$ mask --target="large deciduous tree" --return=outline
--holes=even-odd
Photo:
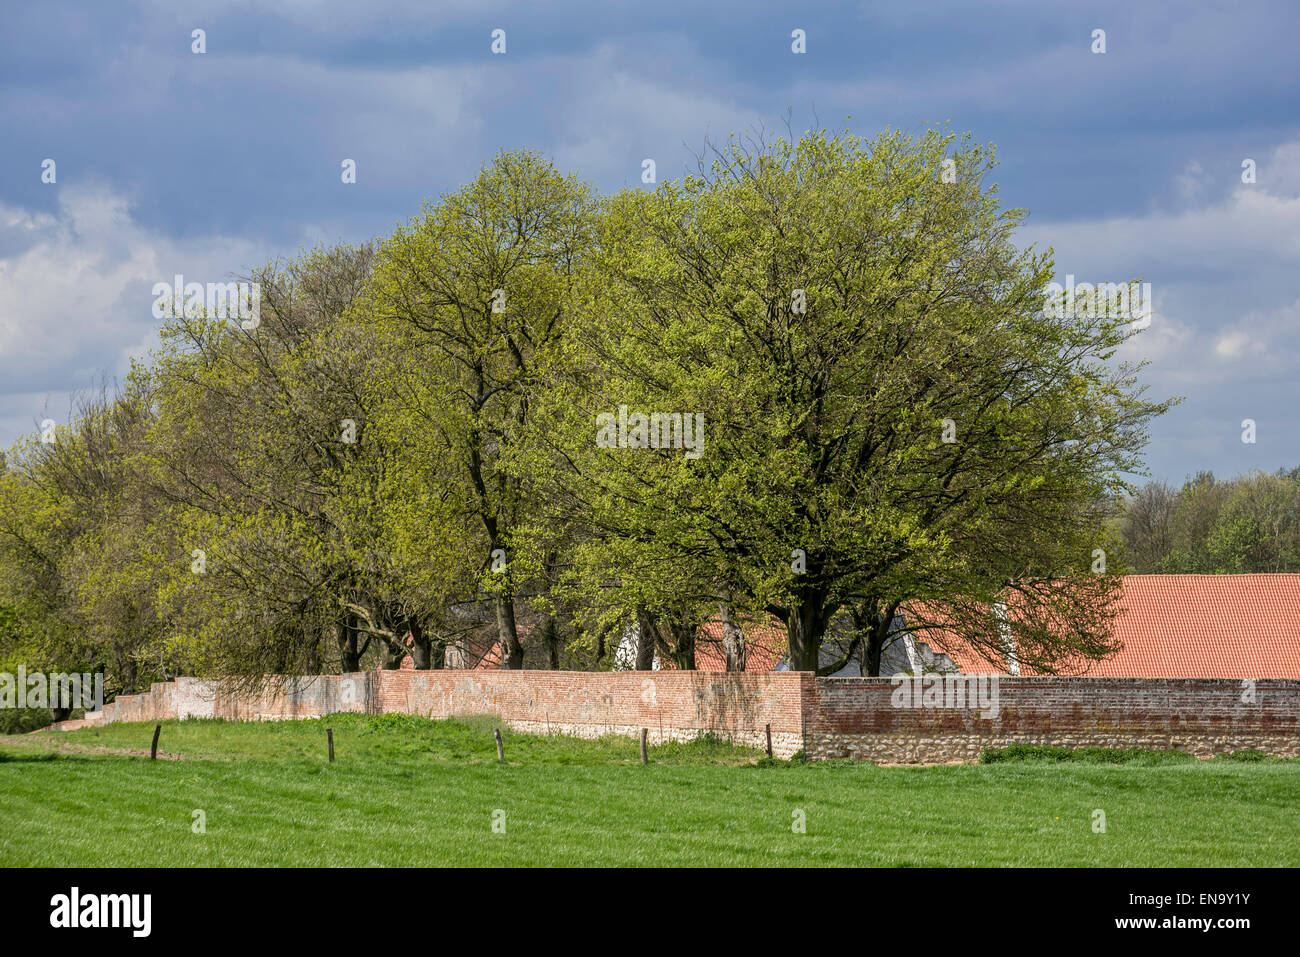
[[[1148,421],[1166,406],[1143,399],[1132,368],[1108,360],[1137,329],[1131,318],[1044,310],[1051,255],[1018,249],[1013,237],[1021,212],[1002,209],[985,178],[994,161],[988,150],[936,134],[915,138],[891,132],[872,140],[812,133],[796,142],[730,142],[699,177],[614,197],[602,219],[595,259],[599,285],[555,397],[526,468],[543,475],[598,532],[589,543],[589,586],[631,588],[638,606],[733,601],[770,611],[786,623],[792,668],[816,672],[826,627],[840,609],[853,609],[876,662],[899,608],[928,609],[932,624],[1002,657],[1012,642],[1019,660],[1049,670],[1072,658],[1113,653],[1110,631],[1117,568],[1093,572],[1094,551],[1107,545],[1097,504],[1126,471],[1138,469]],[[597,415],[625,412],[632,424],[617,448],[599,447]],[[664,415],[703,423],[690,450],[663,434]]]
[[[382,244],[366,307],[403,345],[387,375],[374,383],[386,394],[385,434],[404,448],[414,481],[446,490],[456,526],[468,514],[481,526],[482,546],[477,557],[484,587],[493,595],[504,666],[521,668],[524,656],[516,619],[516,594],[526,583],[514,559],[516,530],[535,502],[529,476],[509,473],[501,463],[530,426],[532,403],[566,334],[583,283],[583,264],[589,253],[594,199],[585,184],[561,174],[532,152],[500,153],[471,184],[431,205]]]

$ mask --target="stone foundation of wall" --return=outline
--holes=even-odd
[[[984,749],[1022,744],[1075,748],[1084,747],[1178,749],[1204,758],[1231,751],[1253,749],[1284,758],[1300,754],[1300,680],[1056,678],[1019,678],[1003,676],[965,676],[966,701],[959,707],[946,707],[956,696],[928,679],[907,689],[896,679],[816,679],[804,706],[806,754],[813,759],[851,757],[883,763],[940,763],[976,761]]]

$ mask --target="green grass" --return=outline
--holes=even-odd
[[[986,750],[979,759],[984,764],[1031,761],[1130,764],[1146,766],[1195,763],[1198,759],[1189,753],[1176,750],[1155,750],[1139,748],[1118,749],[1114,748],[1070,748],[1027,745],[1014,745],[1004,748]],[[1279,760],[1257,750],[1243,750],[1214,756],[1213,761],[1266,762]]]
[[[503,732],[507,762],[497,763],[490,718],[437,722],[405,715],[336,715],[320,720],[243,724],[206,721],[164,722],[157,763],[147,759],[153,724],[122,724],[73,732],[0,738],[0,866],[756,865],[1300,866],[1300,762],[1241,758],[1202,762],[1183,756],[1118,751],[1076,755],[1021,749],[981,765],[885,768],[851,762],[769,762],[756,752],[712,740],[650,748],[650,767],[640,767],[636,741],[623,737],[589,741]],[[326,760],[325,727],[334,728],[337,762]],[[191,832],[196,808],[206,812],[206,834]],[[1106,833],[1092,832],[1096,809],[1106,812]],[[795,811],[804,812],[807,832],[792,833]],[[496,810],[505,811],[505,834],[491,829]]]

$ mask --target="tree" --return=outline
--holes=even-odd
[[[419,608],[406,603],[382,549],[373,502],[392,454],[367,429],[372,394],[362,383],[370,368],[367,330],[352,310],[369,277],[374,250],[342,246],[265,267],[256,274],[262,297],[259,325],[249,328],[199,315],[178,314],[167,323],[152,374],[162,402],[151,445],[153,482],[160,497],[177,505],[185,548],[163,593],[184,634],[202,650],[208,666],[226,673],[251,675],[320,670],[331,657],[342,671],[357,671],[372,645],[389,665],[406,653],[405,634],[425,634]]]
[[[700,624],[719,617],[727,669],[746,667],[743,621],[782,621],[794,669],[829,672],[856,655],[873,674],[901,626],[1048,672],[1112,653],[1114,601],[1124,558],[1106,523],[1119,528],[1137,561],[1168,567],[1280,568],[1300,557],[1296,473],[1227,486],[1203,476],[1176,495],[1148,485],[1119,523],[1110,504],[1139,463],[1149,421],[1170,403],[1148,401],[1114,351],[1138,331],[1125,317],[1045,309],[1052,257],[1013,244],[1020,211],[1002,209],[987,179],[993,152],[937,133],[862,138],[814,132],[796,141],[732,140],[685,180],[603,198],[531,152],[504,153],[376,246],[324,248],[256,270],[261,306],[258,324],[221,321],[184,302],[164,325],[162,345],[121,391],[86,404],[51,444],[27,440],[6,454],[0,474],[0,584],[22,624],[0,640],[52,661],[105,662],[122,690],[178,669],[241,676],[398,666],[409,653],[419,669],[463,660],[467,635],[494,627],[506,667],[521,667],[530,629],[547,665],[609,660],[610,636],[637,631],[637,667],[659,658],[693,669]]]
[[[1162,570],[1172,546],[1174,531],[1174,521],[1178,498],[1177,492],[1164,481],[1148,483],[1125,507],[1122,531],[1127,556],[1137,572],[1149,572]]]
[[[582,262],[588,252],[593,200],[588,188],[572,177],[565,177],[532,152],[500,153],[470,185],[432,205],[381,245],[366,307],[404,343],[404,358],[376,383],[388,401],[380,428],[391,441],[400,443],[416,469],[431,473],[430,484],[451,490],[447,503],[480,523],[484,540],[478,563],[484,588],[493,596],[505,666],[519,669],[524,659],[516,619],[515,596],[526,583],[514,561],[516,529],[533,504],[529,478],[506,471],[501,463],[530,425],[532,399],[565,335],[582,282]]]
[[[792,668],[816,672],[826,626],[841,608],[853,606],[878,649],[898,607],[942,608],[936,623],[1003,657],[1009,628],[1022,659],[1046,670],[1074,657],[1114,653],[1109,628],[1118,576],[1092,573],[1093,551],[1104,544],[1099,503],[1139,461],[1148,422],[1168,405],[1142,399],[1133,368],[1106,362],[1137,329],[1124,317],[1050,314],[1043,294],[1052,274],[1049,255],[1018,250],[1010,240],[1021,213],[1001,210],[983,179],[993,163],[991,152],[963,143],[955,152],[957,183],[938,177],[953,139],[886,134],[872,141],[812,132],[797,142],[731,142],[702,175],[611,199],[597,238],[596,271],[602,278],[558,394],[545,402],[547,421],[526,467],[549,480],[598,531],[584,572],[591,588],[631,589],[642,606],[741,600],[786,622]],[[617,449],[600,447],[594,424],[622,409],[644,415]],[[693,450],[670,440],[678,417],[704,425]],[[667,414],[670,442],[659,441]]]
[[[45,441],[23,440],[13,449],[0,482],[0,581],[22,615],[28,657],[49,669],[83,671],[106,669],[109,688],[132,694],[140,684],[140,673],[158,674],[165,671],[164,622],[154,601],[159,574],[156,552],[169,538],[168,523],[149,503],[140,482],[141,455],[152,414],[152,398],[139,379],[132,378],[124,389],[109,390],[108,384],[78,397],[69,422]]]
[[[1136,571],[1160,573],[1239,573],[1300,571],[1300,484],[1294,471],[1280,470],[1276,475],[1256,471],[1220,482],[1209,472],[1197,473],[1176,492],[1163,483],[1151,483],[1125,504],[1122,528],[1125,550]]]

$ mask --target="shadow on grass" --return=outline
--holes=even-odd
[[[62,756],[55,752],[43,751],[38,751],[27,753],[16,753],[0,751],[0,764],[13,763],[25,763],[48,762],[59,760]]]

